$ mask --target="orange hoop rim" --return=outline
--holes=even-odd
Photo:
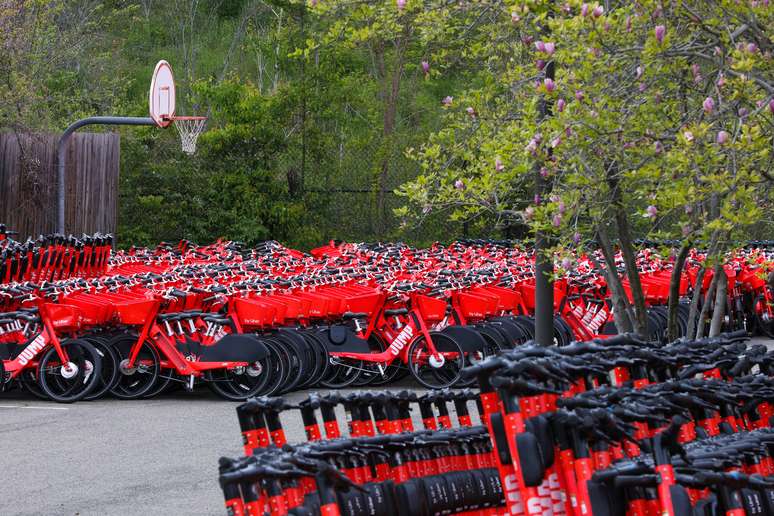
[[[171,121],[184,121],[188,120],[192,121],[205,120],[209,117],[203,116],[178,116],[174,115],[170,117],[165,117],[165,119],[167,119]]]

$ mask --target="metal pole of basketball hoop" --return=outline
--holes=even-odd
[[[157,125],[153,118],[145,117],[93,116],[79,120],[70,125],[64,132],[60,138],[58,144],[58,165],[57,206],[57,232],[61,234],[65,234],[65,204],[66,182],[66,148],[72,134],[81,127],[88,125],[125,125],[140,126],[142,125],[153,126]]]

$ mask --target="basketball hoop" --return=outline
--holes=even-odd
[[[176,92],[173,72],[171,67],[167,61],[161,60],[156,65],[151,81],[151,85],[149,93],[149,112],[152,119],[161,128],[174,124],[180,136],[182,151],[190,155],[195,153],[198,138],[205,128],[207,117],[199,116],[176,116]]]
[[[207,121],[207,117],[199,116],[173,116],[171,118],[180,136],[182,151],[192,156],[196,151],[196,146],[199,135],[203,132]]]

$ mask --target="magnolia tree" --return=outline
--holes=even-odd
[[[768,1],[622,2],[589,3],[537,0],[524,2],[477,2],[478,10],[467,9],[462,1],[448,17],[471,21],[450,26],[463,29],[447,38],[467,38],[470,44],[456,57],[478,65],[476,86],[440,100],[449,109],[443,126],[420,150],[409,150],[422,165],[423,174],[400,189],[409,202],[399,215],[420,218],[432,211],[447,210],[451,219],[485,219],[508,224],[526,224],[532,231],[550,234],[558,275],[572,268],[579,244],[594,240],[605,258],[598,266],[608,279],[618,329],[646,334],[645,299],[637,270],[635,237],[682,240],[680,248],[663,250],[675,256],[670,295],[670,335],[675,336],[680,273],[693,245],[701,241],[711,252],[705,265],[722,269],[718,257],[730,250],[749,225],[759,220],[769,199],[774,122],[774,12]],[[718,333],[724,305],[723,274],[715,274],[718,301],[710,333]],[[544,179],[550,192],[533,196],[535,177]],[[614,251],[617,246],[623,255],[624,277],[619,276]],[[427,33],[437,32],[445,18],[428,19]],[[694,316],[698,308],[698,293],[691,304]],[[553,67],[553,79],[545,73]]]

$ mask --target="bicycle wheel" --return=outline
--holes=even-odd
[[[37,378],[37,369],[27,368],[22,371],[18,378],[23,389],[31,394],[35,397],[42,400],[49,400],[49,398],[40,388]]]
[[[364,362],[364,370],[357,381],[353,382],[352,386],[379,385],[385,385],[392,382],[400,372],[400,363],[397,359],[387,365],[370,362]],[[383,339],[374,333],[369,337],[368,342],[372,353],[382,353],[387,349]],[[379,366],[380,364],[382,368],[380,372]]]
[[[267,383],[260,395],[272,396],[281,390],[286,381],[289,369],[289,365],[287,355],[281,349],[281,344],[273,339],[264,337],[263,341],[269,351],[269,355],[270,359],[267,363],[267,375],[268,373]]]
[[[153,389],[158,379],[161,367],[159,354],[151,343],[147,341],[142,344],[133,367],[127,367],[128,358],[133,347],[136,343],[136,337],[127,334],[116,338],[111,343],[117,352],[120,360],[118,380],[110,391],[113,395],[121,399],[140,399]]]
[[[182,386],[185,382],[178,379],[174,369],[162,368],[159,372],[158,376],[155,381],[152,387],[149,391],[142,395],[142,399],[150,399],[170,390],[171,390],[172,381],[175,380],[175,385]]]
[[[221,397],[230,401],[243,401],[250,397],[255,396],[263,389],[269,378],[266,373],[267,362],[265,358],[248,366],[231,369],[222,369],[209,371],[206,376],[207,383],[208,387]]]
[[[444,334],[432,332],[433,344],[438,353],[438,357],[433,356],[423,335],[418,338],[410,345],[408,352],[408,368],[414,378],[424,387],[432,389],[440,389],[450,387],[457,383],[461,377],[461,372],[465,365],[465,356],[461,347],[455,340]]]
[[[309,382],[314,379],[315,360],[316,355],[313,349],[302,336],[295,329],[289,328],[280,328],[275,336],[279,339],[288,344],[288,348],[296,358],[292,363],[294,377],[294,381],[287,387],[287,391],[294,390],[298,390],[308,386]]]
[[[286,367],[286,374],[284,380],[276,394],[281,394],[289,392],[295,389],[302,379],[302,375],[306,370],[306,365],[294,342],[282,335],[277,334],[273,334],[272,338],[278,351],[281,356]]]
[[[63,364],[56,349],[52,346],[43,355],[38,366],[38,382],[41,389],[50,399],[62,403],[69,403],[77,401],[90,393],[97,385],[100,380],[101,368],[101,358],[94,346],[84,340],[78,339],[61,342],[62,347],[66,352],[69,360],[67,364]]]
[[[95,400],[107,394],[119,377],[118,366],[120,361],[116,352],[108,343],[107,339],[94,336],[89,336],[84,339],[93,345],[101,358],[102,364],[99,383],[88,395],[84,397],[84,400]]]
[[[357,381],[363,372],[364,364],[363,360],[341,360],[339,364],[338,358],[336,363],[331,363],[328,374],[320,381],[320,385],[327,388],[338,389],[350,386]]]
[[[327,351],[324,344],[314,333],[308,332],[300,333],[306,341],[308,346],[314,351],[314,367],[310,374],[310,381],[304,387],[312,387],[318,384],[321,378],[322,378],[326,375],[329,365],[329,359]]]

